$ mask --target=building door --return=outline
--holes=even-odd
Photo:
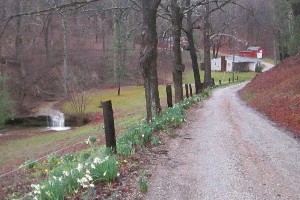
[[[221,71],[224,72],[226,71],[227,61],[226,62],[225,56],[221,56]]]

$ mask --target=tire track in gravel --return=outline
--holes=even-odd
[[[250,108],[240,101],[236,93],[245,84],[241,84],[222,89],[216,89],[211,98],[191,109],[188,113],[188,120],[184,127],[176,131],[177,137],[170,140],[166,145],[169,152],[167,156],[161,158],[159,163],[150,180],[149,189],[145,199],[215,199],[260,199],[300,199],[300,144],[284,130],[268,120],[262,115]]]

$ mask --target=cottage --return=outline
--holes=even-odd
[[[258,65],[259,61],[258,59],[250,58],[243,57],[234,55],[235,56],[223,56],[219,58],[213,59],[211,61],[211,70],[216,71],[237,71],[242,72],[251,71],[255,71],[256,66]]]

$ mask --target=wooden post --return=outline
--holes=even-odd
[[[186,98],[189,98],[189,91],[188,84],[185,84]]]
[[[192,85],[190,84],[189,83],[190,95],[192,98],[193,96]]]
[[[234,83],[235,80],[234,75],[234,71],[233,74],[232,79]]]
[[[166,89],[167,99],[167,103],[168,107],[173,107],[172,98],[172,89],[170,84],[167,84]]]
[[[219,82],[220,87],[222,84],[220,79]]]
[[[231,80],[229,77],[229,82],[230,84]]]
[[[238,75],[236,78],[237,82],[238,80]]]
[[[215,85],[215,81],[213,77],[211,80],[212,80],[212,84]]]
[[[113,153],[117,153],[116,146],[115,130],[113,113],[112,104],[111,100],[100,103],[101,104],[103,109],[104,125],[105,129],[106,145],[107,148],[111,149]]]

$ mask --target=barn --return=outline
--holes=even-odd
[[[242,51],[239,52],[239,56],[244,57],[260,58],[259,59],[263,58],[264,53],[264,49],[260,47],[257,47],[251,46],[246,49],[248,50]]]

